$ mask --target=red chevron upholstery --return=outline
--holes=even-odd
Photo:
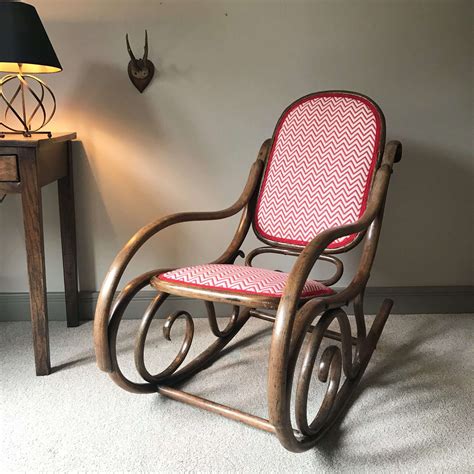
[[[355,94],[340,92],[311,94],[295,102],[285,111],[277,125],[257,205],[255,227],[257,233],[268,241],[304,245],[321,232],[329,228],[350,223],[358,219],[365,209],[368,193],[378,156],[382,133],[383,119],[378,109],[370,100]],[[334,249],[347,246],[356,238],[355,234],[335,240],[328,248]]]
[[[265,269],[227,264],[207,264],[182,268],[159,275],[159,280],[201,288],[251,295],[256,295],[276,297],[281,297],[285,285],[288,277],[286,273]],[[316,281],[308,280],[303,287],[302,298],[335,294],[333,290]]]

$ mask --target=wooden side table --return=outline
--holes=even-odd
[[[66,306],[67,326],[75,326],[79,325],[78,304],[75,218],[71,153],[71,141],[77,137],[75,133],[54,134],[51,139],[40,135],[25,138],[20,135],[8,135],[0,139],[0,194],[21,193],[30,294],[30,301],[36,371],[36,375],[47,375],[51,372],[46,291],[46,283],[42,209],[41,187],[58,180],[58,190]]]

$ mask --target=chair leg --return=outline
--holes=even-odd
[[[186,392],[165,386],[158,386],[158,392],[162,395],[175,400],[218,414],[225,417],[271,433],[275,433],[274,427],[270,424],[268,420],[244,412],[212,401]]]
[[[294,452],[301,452],[310,449],[333,425],[341,415],[363,375],[371,358],[389,315],[393,302],[387,299],[383,303],[367,335],[363,326],[363,337],[358,337],[359,341],[354,358],[352,354],[352,340],[350,323],[346,314],[340,307],[324,311],[311,332],[307,345],[303,347],[303,342],[307,327],[313,320],[307,320],[306,325],[295,325],[290,349],[284,362],[286,367],[284,373],[276,373],[275,368],[281,368],[281,364],[271,360],[276,355],[271,353],[269,380],[269,404],[270,420],[282,445],[287,449]],[[317,367],[318,380],[328,385],[319,410],[313,420],[309,421],[307,417],[307,407],[310,382],[314,367]],[[321,354],[320,347],[326,330],[333,321],[338,321],[341,337],[341,346],[329,345]],[[294,379],[296,384],[295,415],[297,431],[292,427],[290,397]],[[299,372],[295,374],[296,362],[301,355],[302,362]]]
[[[139,291],[149,284],[149,280],[157,271],[145,273],[131,281],[122,291],[115,301],[107,328],[112,369],[109,375],[115,383],[125,390],[134,393],[153,393],[158,391],[158,387],[164,385],[172,385],[186,380],[207,367],[218,358],[223,348],[234,338],[250,317],[250,309],[245,309],[240,312],[234,309],[228,325],[223,331],[219,331],[214,313],[210,311],[208,315],[211,329],[218,339],[205,350],[181,368],[191,345],[194,333],[194,327],[192,316],[184,310],[172,314],[165,320],[163,330],[166,339],[170,340],[171,329],[175,321],[180,317],[184,317],[186,322],[186,332],[184,340],[175,358],[167,368],[158,374],[152,374],[147,370],[144,359],[144,353],[147,336],[152,321],[168,295],[160,292],[149,305],[143,317],[135,342],[135,364],[138,372],[146,382],[142,383],[134,382],[125,377],[120,368],[117,357],[117,336],[122,318],[127,307]]]

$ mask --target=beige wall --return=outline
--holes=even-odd
[[[61,74],[44,77],[56,91],[59,107],[52,130],[76,130],[82,143],[74,147],[80,283],[83,290],[97,290],[115,254],[137,228],[156,217],[172,211],[214,209],[228,204],[238,195],[262,140],[269,136],[281,111],[293,100],[309,92],[334,88],[360,91],[374,98],[386,113],[389,137],[403,141],[405,158],[397,168],[392,183],[380,249],[371,282],[373,286],[467,285],[473,282],[472,215],[473,200],[471,34],[472,3],[468,1],[245,1],[188,1],[34,0],[65,70]],[[189,224],[164,232],[136,258],[128,277],[157,266],[205,261],[217,254],[233,231],[233,224]],[[0,206],[0,291],[27,291],[20,199],[10,195]],[[62,291],[56,187],[52,184],[43,191],[49,291]],[[142,96],[131,86],[126,73],[127,57],[123,36],[129,31],[135,52],[140,55],[145,27],[150,35],[150,57],[158,67],[158,76]],[[348,270],[354,267],[358,252],[345,258]]]

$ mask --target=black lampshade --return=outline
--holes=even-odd
[[[59,61],[35,8],[31,5],[18,2],[0,2],[0,72],[18,73],[21,69],[21,73],[52,73],[61,71],[62,67]]]

